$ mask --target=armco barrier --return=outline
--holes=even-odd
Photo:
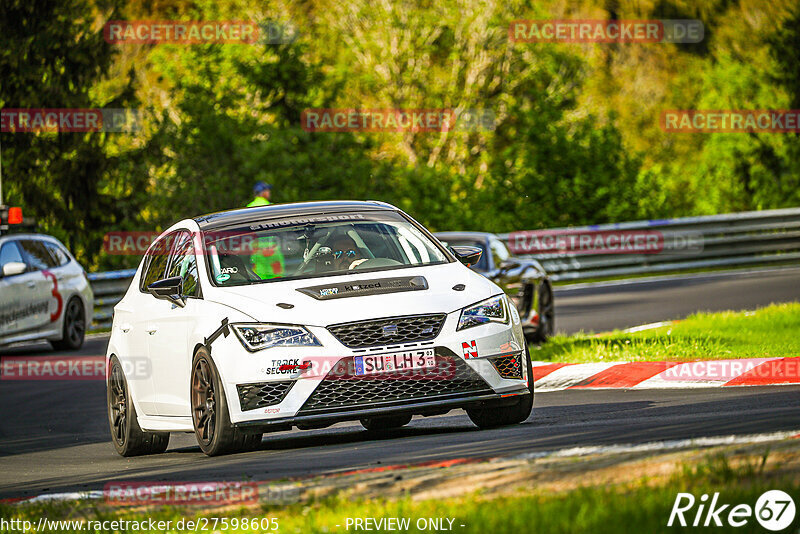
[[[130,284],[132,278],[135,273],[135,269],[124,270],[108,272],[92,273],[88,275],[89,280],[95,297],[95,304],[93,322],[90,331],[110,328],[113,308],[121,299]]]
[[[783,209],[661,220],[650,220],[547,230],[551,232],[565,231],[587,233],[615,231],[658,231],[663,236],[664,250],[656,254],[532,254],[520,256],[537,259],[555,281],[573,281],[611,277],[722,267],[744,266],[758,264],[800,263],[800,208]],[[694,250],[678,250],[671,248],[671,243],[679,242],[689,236],[701,245]],[[513,251],[523,232],[512,232],[500,236]]]
[[[627,222],[571,228],[552,229],[547,231],[591,232],[657,230],[664,236],[664,250],[657,254],[540,254],[523,256],[538,259],[554,281],[578,281],[597,278],[668,272],[677,272],[695,269],[744,266],[762,264],[800,263],[800,208],[790,208],[709,216]],[[113,308],[129,285],[135,270],[91,273],[89,277],[95,296],[94,330],[110,327]],[[688,235],[696,237],[702,246],[694,251],[671,249],[674,239]],[[517,232],[499,235],[512,249]]]

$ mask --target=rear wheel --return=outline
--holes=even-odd
[[[245,433],[233,426],[231,422],[223,387],[217,370],[206,348],[201,348],[196,353],[193,362],[191,380],[192,419],[198,444],[203,452],[210,456],[253,450],[261,443],[262,433]]]
[[[62,339],[50,342],[56,350],[77,350],[83,345],[86,328],[86,324],[84,307],[80,298],[74,297],[67,304],[64,310],[64,316],[62,330]]]
[[[515,405],[468,409],[466,410],[469,417],[475,425],[482,429],[493,428],[521,423],[528,419],[532,412],[534,395],[532,367],[529,354],[526,348],[525,356],[527,371],[529,394],[521,397]]]
[[[379,431],[402,427],[410,422],[413,417],[410,415],[398,415],[394,416],[386,416],[367,418],[359,420],[364,428],[370,431]]]
[[[543,282],[540,286],[538,304],[539,325],[535,332],[530,336],[530,341],[540,344],[545,342],[548,338],[553,336],[555,324],[555,315],[553,293],[552,288],[548,282]]]
[[[127,457],[141,455],[162,453],[167,449],[170,435],[168,432],[144,432],[139,426],[135,407],[131,399],[123,370],[115,355],[111,360],[108,374],[107,391],[108,418],[114,447],[120,455]]]

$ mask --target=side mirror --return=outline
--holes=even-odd
[[[521,263],[517,261],[510,260],[506,260],[502,262],[501,263],[499,267],[502,270],[511,270],[517,268],[521,266]]]
[[[9,262],[3,265],[2,272],[2,276],[6,277],[18,275],[24,273],[27,269],[27,264],[20,262]]]
[[[479,261],[482,254],[482,249],[478,247],[468,246],[453,246],[451,249],[459,261],[469,267],[476,265]]]
[[[183,279],[179,275],[154,282],[147,287],[148,292],[156,298],[169,301],[181,307],[185,306],[185,301],[182,296],[183,288]]]

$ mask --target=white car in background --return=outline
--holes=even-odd
[[[480,248],[444,246],[423,227],[394,206],[378,202],[315,202],[246,208],[181,221],[164,232],[150,247],[122,300],[116,305],[108,352],[108,414],[113,443],[122,456],[162,452],[167,448],[170,432],[194,432],[202,451],[209,455],[252,449],[260,444],[264,431],[321,428],[344,420],[359,420],[370,432],[402,427],[415,415],[431,416],[462,407],[480,428],[521,423],[531,415],[533,400],[532,371],[519,315],[499,286],[467,267],[480,259]]]
[[[93,310],[93,294],[85,271],[59,240],[47,234],[13,234],[0,235],[0,347],[14,343],[42,340],[48,340],[54,348],[61,350],[76,350],[82,346],[87,327],[91,322]]]

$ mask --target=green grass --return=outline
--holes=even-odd
[[[543,345],[530,351],[534,360],[574,363],[608,361],[644,361],[751,358],[768,357],[795,357],[800,355],[800,303],[771,305],[754,311],[695,314],[675,324],[641,332],[627,333],[617,331],[597,337],[583,333],[571,336],[556,336]]]
[[[0,517],[35,520],[44,515],[51,519],[79,519],[102,520],[120,519],[139,520],[146,518],[175,521],[200,517],[253,518],[276,517],[281,533],[345,533],[346,518],[409,518],[412,526],[408,531],[416,532],[415,524],[419,518],[453,518],[453,531],[460,533],[568,533],[617,534],[625,532],[647,533],[683,531],[679,528],[667,528],[666,524],[677,493],[688,492],[697,496],[720,492],[719,503],[754,505],[759,495],[770,489],[781,489],[792,495],[800,495],[800,479],[781,475],[780,463],[773,463],[765,470],[766,454],[731,463],[726,456],[712,456],[699,463],[685,465],[670,478],[659,481],[643,478],[621,485],[581,487],[564,492],[546,492],[532,488],[520,488],[505,496],[488,498],[475,494],[453,499],[414,501],[409,498],[394,500],[351,501],[344,495],[320,501],[301,503],[282,508],[244,509],[221,512],[204,512],[190,509],[164,508],[142,511],[103,508],[83,503],[42,504],[14,507],[6,505],[0,506]],[[764,532],[752,517],[747,525],[735,532]],[[735,529],[701,528],[703,532],[731,531]],[[785,532],[796,533],[797,523]],[[232,529],[227,531],[253,531],[249,529]]]

